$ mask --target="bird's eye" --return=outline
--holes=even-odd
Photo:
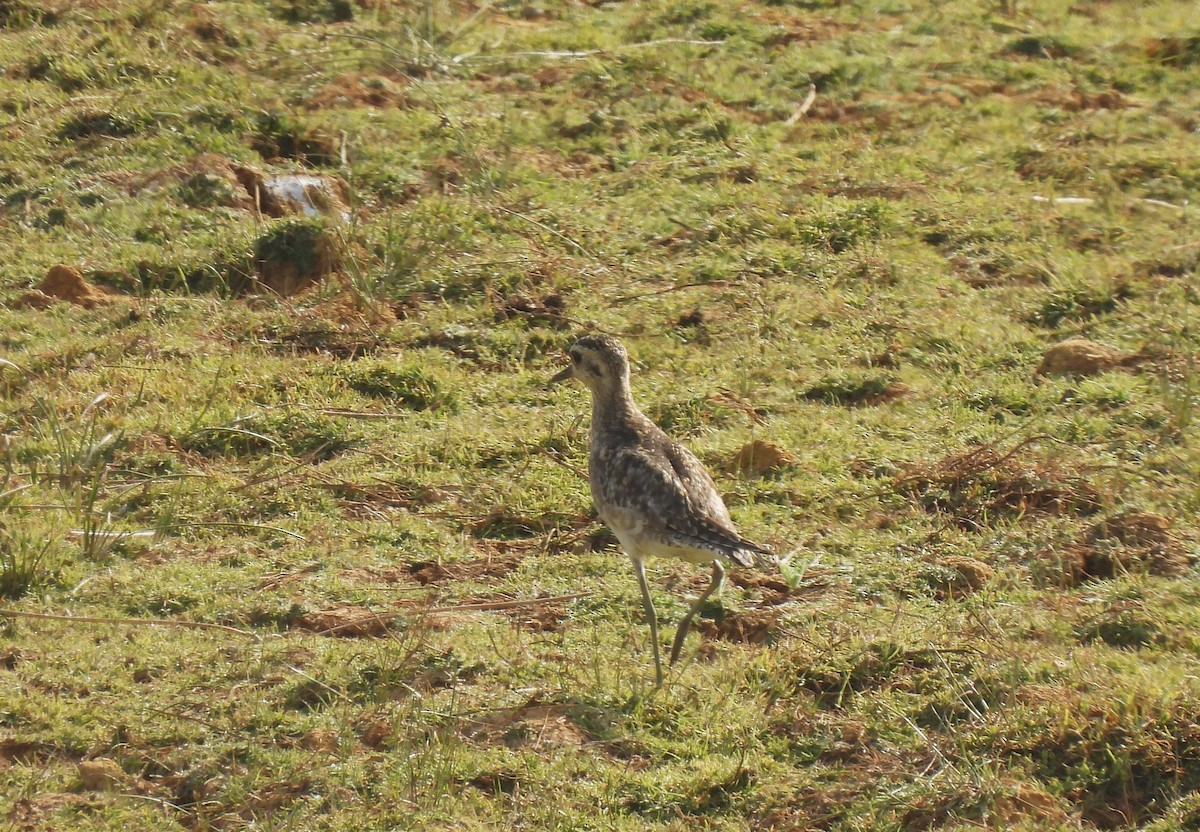
[[[577,363],[580,361],[580,353],[572,351],[568,354],[572,362]]]

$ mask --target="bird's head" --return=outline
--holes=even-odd
[[[612,389],[618,389],[629,381],[629,363],[628,354],[623,345],[615,337],[600,334],[583,336],[567,349],[571,364],[551,379],[551,384],[562,382],[572,378],[580,380],[595,393]]]

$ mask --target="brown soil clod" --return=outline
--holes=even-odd
[[[35,288],[21,296],[13,305],[17,308],[32,308],[43,309],[60,300],[89,309],[113,301],[113,296],[85,281],[78,269],[64,265],[57,265],[50,268],[46,276]]]
[[[412,578],[422,585],[426,585],[439,582],[449,577],[449,572],[442,564],[432,561],[421,561],[409,565],[410,574]]]
[[[787,450],[778,445],[762,440],[753,440],[742,447],[727,464],[727,469],[732,472],[747,475],[760,476],[796,464],[800,461]]]
[[[1051,346],[1045,353],[1042,361],[1035,374],[1039,376],[1059,375],[1074,376],[1091,376],[1112,368],[1136,366],[1146,358],[1140,353],[1125,353],[1110,347],[1083,338],[1072,338]]]
[[[117,762],[108,758],[99,758],[91,760],[86,760],[78,763],[77,771],[81,787],[85,790],[96,791],[112,791],[121,787],[129,778]]]
[[[533,322],[544,323],[556,328],[563,328],[569,324],[565,316],[566,305],[562,295],[555,293],[547,294],[540,298],[534,298],[518,293],[505,298],[497,303],[495,315],[497,322],[514,318],[523,318]]]
[[[703,310],[698,307],[678,317],[674,325],[678,328],[693,328],[698,327],[704,324],[707,319]]]
[[[982,589],[995,576],[995,570],[987,564],[973,558],[952,555],[939,558],[927,565],[923,574],[932,587],[934,597],[941,600],[961,599]]]
[[[475,560],[449,563],[433,561],[418,561],[408,565],[409,576],[422,585],[436,584],[447,580],[464,580],[486,578],[501,578],[512,572],[519,564],[519,558],[515,556],[483,557]]]

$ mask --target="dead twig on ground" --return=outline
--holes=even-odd
[[[536,606],[568,601],[590,596],[591,591],[564,595],[502,601],[472,603],[448,606],[430,607],[417,610],[416,614],[424,616],[441,613],[472,611],[498,611],[530,606]],[[373,614],[314,633],[322,636],[329,635],[370,622],[385,623],[413,611],[398,611],[384,614]]]
[[[805,116],[812,106],[816,99],[816,88],[815,84],[811,84],[807,96],[797,109],[784,123],[785,126],[792,126]]]

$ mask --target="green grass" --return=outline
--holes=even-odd
[[[831,2],[362,2],[0,3],[0,590],[5,611],[222,625],[228,629],[0,617],[0,818],[13,829],[485,829],[1176,830],[1200,826],[1200,616],[1196,353],[1200,290],[1197,27],[1191,2]],[[721,603],[707,608],[667,684],[656,692],[638,590],[627,561],[595,517],[585,480],[588,400],[578,387],[544,388],[572,337],[596,327],[624,338],[643,408],[709,463],[742,531],[793,557],[782,575],[734,573]],[[350,216],[278,217],[245,184],[287,172],[324,176]],[[1047,347],[1085,337],[1142,359],[1091,377],[1035,375]],[[654,600],[668,629],[707,580],[703,569],[652,563]],[[70,265],[109,296],[90,308],[22,299],[56,264]],[[759,475],[733,473],[736,452],[752,439],[773,442],[798,460]]]

